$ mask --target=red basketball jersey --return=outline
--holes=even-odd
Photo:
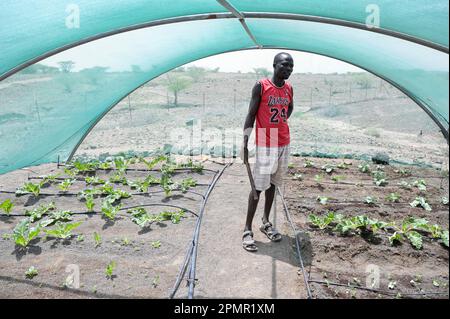
[[[279,147],[287,145],[290,143],[290,133],[288,123],[288,105],[292,102],[293,94],[292,88],[290,84],[286,82],[282,87],[278,87],[270,80],[266,78],[259,81],[261,85],[261,99],[256,118],[256,146],[275,147]]]

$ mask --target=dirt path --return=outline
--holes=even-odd
[[[195,292],[196,298],[306,298],[306,293],[301,275],[296,274],[299,268],[294,254],[295,248],[295,240],[284,215],[281,200],[277,198],[276,210],[271,213],[271,218],[275,217],[274,224],[284,236],[280,243],[271,243],[259,230],[260,222],[263,211],[263,196],[258,207],[253,224],[253,230],[255,234],[255,240],[259,249],[257,253],[249,253],[242,248],[241,238],[246,215],[248,194],[250,187],[245,168],[242,164],[236,163],[227,169],[217,184],[208,202],[201,229],[199,249],[197,274],[198,282]]]

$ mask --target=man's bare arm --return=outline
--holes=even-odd
[[[249,138],[255,121],[256,116],[259,106],[261,98],[261,85],[258,81],[258,83],[256,83],[252,90],[252,95],[249,107],[249,111],[246,118],[244,126],[244,143],[245,147],[247,147]]]
[[[293,100],[293,89],[292,91],[292,98],[291,102],[288,107],[288,112],[287,116],[288,118],[290,117],[292,113],[294,108],[293,103],[294,105]]]

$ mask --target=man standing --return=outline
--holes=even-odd
[[[274,71],[272,79],[265,78],[257,82],[252,90],[252,96],[244,127],[243,158],[245,164],[248,164],[248,141],[256,119],[256,160],[253,171],[254,182],[257,195],[256,200],[251,192],[249,195],[247,217],[243,235],[243,248],[253,252],[258,250],[253,238],[252,223],[261,192],[265,191],[265,199],[264,213],[260,230],[272,241],[276,242],[281,240],[281,235],[269,221],[269,217],[275,193],[276,187],[281,186],[283,177],[287,170],[289,155],[290,136],[288,120],[293,110],[293,90],[291,85],[284,81],[289,78],[293,70],[293,60],[290,54],[283,52],[275,56],[273,64]]]

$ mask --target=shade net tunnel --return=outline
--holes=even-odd
[[[418,108],[426,114],[447,140],[449,123],[448,104],[448,1],[442,0],[429,1],[421,0],[336,1],[318,0],[296,1],[262,1],[248,0],[240,1],[186,0],[164,1],[142,0],[120,1],[80,0],[73,4],[54,0],[31,1],[19,0],[2,0],[0,6],[0,174],[36,164],[68,160],[102,118],[132,92],[155,78],[187,63],[222,53],[254,49],[287,49],[308,52],[347,62],[368,71],[411,99],[410,107]],[[371,111],[362,107],[361,114]],[[154,109],[155,114],[166,110]]]

